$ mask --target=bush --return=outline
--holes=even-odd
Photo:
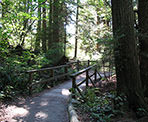
[[[90,119],[95,122],[108,122],[114,117],[118,115],[123,115],[124,113],[122,109],[117,110],[114,104],[114,101],[118,101],[119,105],[117,106],[118,108],[120,104],[120,108],[122,108],[126,101],[127,100],[123,97],[119,97],[121,96],[116,97],[116,93],[114,92],[101,93],[101,91],[97,88],[89,88],[91,89],[87,89],[86,92],[83,93],[83,97],[79,96],[78,98],[77,96],[77,100],[79,100],[81,104],[76,104],[77,107],[79,107],[80,111],[84,111],[84,112],[89,114],[90,115]]]
[[[62,49],[63,45],[64,44],[59,43],[54,45],[53,44],[52,48],[50,48],[47,52],[45,56],[48,60],[51,60],[51,64],[54,65],[56,65],[61,58],[62,58],[63,54],[63,47]]]

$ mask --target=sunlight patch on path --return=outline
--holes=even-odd
[[[48,102],[47,101],[43,101],[39,104],[42,106],[47,106],[48,104]]]
[[[19,116],[24,117],[25,116],[30,112],[28,110],[22,107],[20,107],[12,106],[8,108],[9,115],[10,114],[13,116]]]
[[[69,96],[71,94],[68,89],[62,89],[62,93],[61,91],[62,95]]]
[[[48,116],[49,115],[41,111],[39,112],[37,112],[35,116],[37,118],[42,119],[46,119]]]

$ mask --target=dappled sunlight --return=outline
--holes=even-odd
[[[39,104],[42,106],[47,106],[48,104],[48,102],[47,101],[43,101]]]
[[[24,117],[28,115],[29,113],[30,112],[26,109],[22,107],[11,106],[9,107],[8,108],[6,112],[10,114],[7,115],[12,116],[17,116]]]
[[[27,110],[23,108],[15,108],[13,112],[15,115],[24,116],[25,116],[29,113],[28,110]]]
[[[61,93],[63,93],[61,94],[67,96],[70,95],[70,93],[68,89],[62,89]]]
[[[29,104],[35,104],[35,102],[33,101]]]
[[[40,119],[44,119],[48,118],[48,114],[41,111],[39,113],[38,111],[35,115],[35,117]]]

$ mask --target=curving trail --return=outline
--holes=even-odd
[[[46,90],[37,96],[23,100],[19,101],[17,104],[9,106],[5,109],[5,114],[3,120],[1,118],[0,121],[6,122],[69,122],[68,112],[67,109],[70,92],[69,91],[69,87],[70,89],[72,85],[71,80],[69,80],[49,90]],[[82,75],[77,78],[78,79],[77,82],[79,82],[83,77],[84,79],[85,75]]]

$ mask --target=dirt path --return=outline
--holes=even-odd
[[[47,90],[43,92],[39,95],[35,97],[31,98],[28,98],[24,100],[18,101],[20,102],[15,105],[12,105],[7,107],[4,111],[5,111],[5,114],[3,120],[0,120],[0,122],[69,122],[68,112],[67,109],[70,92],[69,93],[69,88],[71,88],[71,80],[69,80],[64,83],[49,90]],[[79,77],[78,78],[77,82],[85,76],[81,75],[83,76]]]

